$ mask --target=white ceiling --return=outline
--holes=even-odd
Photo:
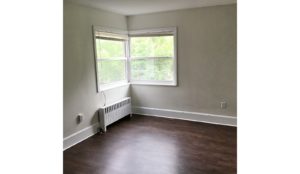
[[[208,6],[222,5],[236,3],[236,0],[67,0],[69,1],[77,3],[91,7],[102,9],[113,12],[125,15],[134,15],[141,14],[158,12],[175,10],[192,8]]]

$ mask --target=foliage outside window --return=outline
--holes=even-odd
[[[173,36],[149,36],[145,37],[131,37],[131,67],[131,80],[140,80],[163,81],[172,81],[174,77],[173,78],[174,71],[173,67],[174,45],[174,41]]]
[[[99,86],[100,90],[105,89],[113,85],[123,83],[127,83],[127,78],[126,69],[127,65],[126,46],[127,40],[121,36],[115,35],[117,34],[111,35],[108,33],[100,32],[96,32],[95,41],[95,50],[96,58],[98,88]]]
[[[119,32],[110,31],[106,29],[105,31],[101,30],[94,30],[95,53],[96,59],[97,81],[98,91],[103,90],[115,84],[128,83],[127,77],[130,73],[130,82],[133,84],[160,85],[166,85],[177,86],[176,48],[176,28],[160,29],[149,30],[131,31],[129,36],[126,34]],[[129,43],[127,38],[131,38]],[[127,67],[129,68],[127,72]]]

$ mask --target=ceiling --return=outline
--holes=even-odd
[[[87,6],[102,9],[120,14],[125,15],[134,15],[150,13],[175,10],[182,9],[194,8],[199,7],[210,6],[230,4],[236,3],[237,0],[66,0],[73,2],[81,4]]]

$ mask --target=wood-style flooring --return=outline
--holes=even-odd
[[[237,131],[236,127],[223,126],[203,123],[155,117],[135,115],[132,118],[126,117],[109,126],[105,134],[97,134],[74,146],[68,149],[63,152],[63,166],[64,174],[229,174],[236,173],[237,153],[236,149],[237,143]]]

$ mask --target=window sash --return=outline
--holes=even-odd
[[[109,58],[105,57],[101,58],[100,53],[98,56],[98,51],[97,49],[96,52],[96,58],[97,60],[102,59],[115,59],[113,60],[122,59],[127,59],[127,41],[125,40],[118,40],[111,38],[103,38],[95,37],[95,44],[96,50],[97,48],[97,39],[102,40],[109,40],[122,42],[123,44],[124,57],[113,57]],[[101,50],[101,45],[100,48]]]
[[[174,44],[173,48],[173,52],[174,52],[173,56],[157,56],[151,57],[153,56],[145,57],[131,57],[131,55],[129,60],[130,68],[130,76],[129,74],[130,82],[131,84],[140,85],[155,85],[172,86],[176,86],[177,84],[177,33],[176,28],[167,28],[163,29],[145,30],[129,31],[129,40],[134,37],[145,37],[166,36],[173,36],[173,44]],[[131,71],[132,71],[132,67],[131,65],[132,61],[136,60],[140,60],[161,59],[170,59],[170,57],[173,61],[173,80],[151,80],[133,79]]]
[[[98,26],[93,26],[94,53],[96,66],[95,69],[96,74],[96,78],[97,92],[99,92],[119,86],[120,86],[128,84],[128,80],[129,78],[128,74],[129,70],[128,63],[128,46],[129,48],[128,41],[128,32],[126,31],[100,27]],[[100,76],[101,70],[101,66],[99,62],[109,62],[111,61],[118,61],[122,62],[123,65],[124,63],[124,68],[122,65],[122,71],[118,73],[121,73],[125,75],[121,77],[121,80],[109,81],[111,82],[105,83],[104,83],[100,81],[103,80],[101,74]],[[96,41],[101,39],[102,40],[106,40],[117,41],[122,43],[122,49],[124,53],[125,54],[120,57],[100,57],[100,53],[101,45],[97,51],[97,44],[101,44]]]
[[[147,59],[160,59],[160,58],[164,59],[173,58],[174,59],[173,55],[172,57],[168,57],[166,56],[162,57],[156,56],[158,57],[131,57],[130,60],[134,60]]]
[[[177,62],[177,31],[176,27],[164,28],[152,29],[146,30],[126,31],[117,29],[105,28],[97,26],[93,26],[94,50],[95,59],[96,67],[96,76],[97,92],[99,92],[120,85],[130,84],[128,82],[132,84],[147,85],[154,85],[173,86],[177,86],[177,69],[178,71]],[[174,46],[173,48],[174,54],[171,56],[139,57],[130,57],[130,39],[133,37],[154,37],[156,36],[173,36],[174,42]],[[138,60],[163,59],[166,59],[165,58],[169,59],[171,58],[173,62],[173,80],[135,80],[131,79],[131,61]],[[110,83],[100,84],[99,74],[100,70],[98,67],[98,61],[125,61],[125,80],[118,81],[114,81]],[[97,52],[96,41],[97,39],[112,40],[117,41],[124,42],[125,53],[124,57],[114,57],[108,58],[102,57],[98,57]]]
[[[152,83],[154,85],[170,85],[174,86],[174,83],[176,83],[174,78],[176,78],[176,76],[174,74],[176,70],[175,71],[175,66],[177,65],[174,65],[175,61],[174,62],[174,57],[141,57],[143,58],[131,59],[130,60],[131,67],[130,70],[130,82],[133,82],[133,84],[141,84],[145,83],[145,85],[148,85]],[[153,60],[157,60],[159,59],[163,60],[164,59],[168,59],[172,60],[172,62],[173,80],[158,80],[141,79],[137,79],[133,77],[133,72],[132,65],[134,61],[147,60],[145,61]],[[139,71],[143,72],[143,70],[140,70],[136,69],[135,72]],[[155,66],[155,64],[151,64],[153,65],[154,68]]]
[[[118,58],[98,58],[97,61],[101,61],[99,60],[104,61],[109,61],[122,60],[127,60],[127,58],[125,57],[120,57]]]
[[[128,72],[127,67],[127,59],[116,59],[118,60],[112,59],[106,60],[98,59],[97,62],[97,77],[98,83],[100,86],[101,89],[103,85],[104,86],[106,87],[104,88],[111,86],[109,85],[113,85],[121,83],[128,83],[127,72]],[[98,68],[98,64],[99,62],[103,62],[105,61],[117,61],[124,62],[124,70],[125,68],[124,77],[126,79],[112,81],[108,83],[101,83],[100,78],[101,80],[101,75],[99,74],[101,71],[99,66]]]

